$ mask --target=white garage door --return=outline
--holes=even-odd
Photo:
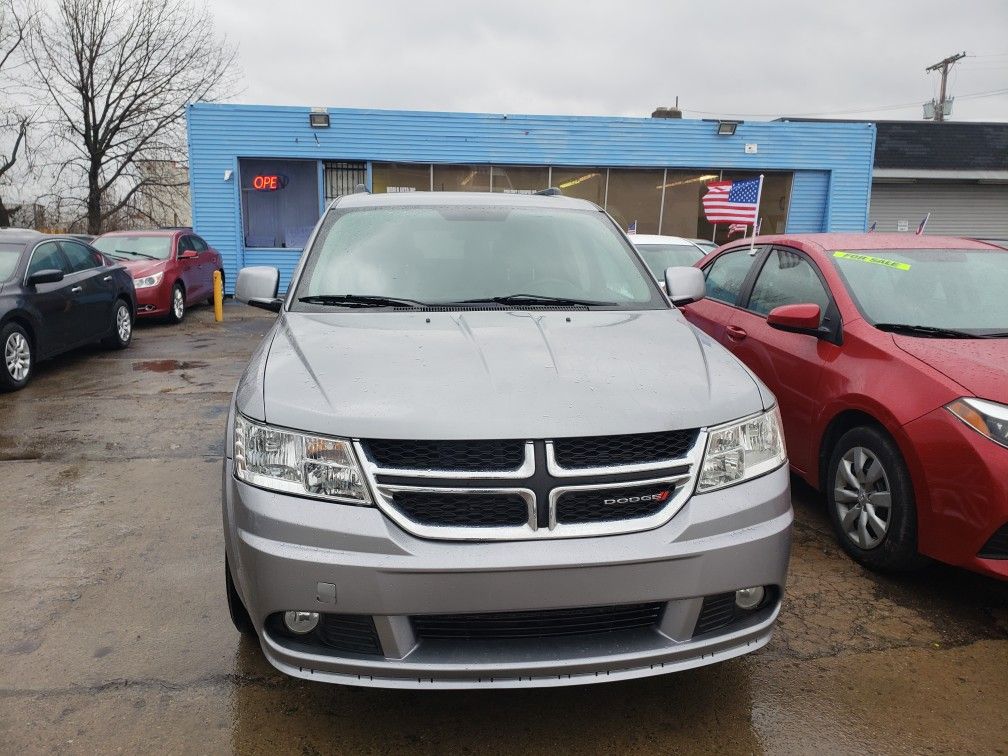
[[[932,183],[901,184],[873,183],[868,223],[877,222],[877,231],[900,231],[900,221],[904,221],[909,231],[915,231],[922,218],[930,211],[931,215],[925,233],[1004,239],[1008,239],[1008,184],[983,185],[979,184]]]

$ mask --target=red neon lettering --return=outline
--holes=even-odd
[[[253,180],[253,188],[258,191],[275,191],[279,189],[279,177],[276,175],[256,175]]]

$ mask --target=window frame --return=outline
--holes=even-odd
[[[742,304],[748,302],[755,276],[754,271],[760,270],[769,245],[762,244],[756,246],[749,269],[740,286],[739,292],[734,303],[730,303],[708,296],[707,299],[720,304],[738,309],[746,309]],[[750,245],[746,244],[729,248],[722,251],[701,268],[706,283],[711,267],[726,255],[747,250]]]
[[[38,249],[45,244],[50,243],[55,244],[63,265],[61,269],[65,277],[72,274],[69,263],[57,239],[44,239],[36,243],[32,248],[25,268],[25,272],[22,280],[23,286],[28,287],[27,280],[31,273],[31,265],[35,254]]]
[[[94,264],[86,268],[79,269],[73,269],[67,275],[78,273],[85,273],[105,266],[104,257],[99,251],[82,242],[71,239],[59,239],[58,243],[64,258],[70,267],[73,268],[72,263],[68,249],[76,245],[83,248],[88,254]]]

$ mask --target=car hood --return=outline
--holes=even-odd
[[[116,258],[112,258],[114,262],[118,263],[125,267],[132,277],[139,278],[156,273],[165,269],[167,262],[166,260],[149,260],[145,259],[129,260],[123,260]]]
[[[275,325],[270,346],[255,355],[237,392],[239,410],[252,417],[285,427],[349,437],[451,439],[496,438],[538,438],[647,432],[717,424],[761,410],[764,404],[756,381],[732,355],[692,326],[675,309],[637,312],[542,312],[486,311],[438,313],[283,313]]]
[[[976,396],[1008,404],[1008,339],[936,339],[894,335],[894,342],[900,348],[948,377]]]

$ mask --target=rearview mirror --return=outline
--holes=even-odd
[[[282,307],[283,301],[277,297],[279,285],[279,272],[277,268],[268,266],[253,266],[244,268],[239,271],[236,283],[234,297],[237,300],[258,308],[279,312]]]
[[[692,267],[668,267],[665,272],[665,289],[668,296],[674,305],[680,306],[701,300],[705,297],[705,279],[703,273],[700,269]]]
[[[194,259],[198,257],[198,253],[194,250],[188,249],[183,251],[179,255],[179,259]]]
[[[64,277],[64,273],[60,270],[56,269],[42,269],[28,276],[26,284],[34,286],[40,284],[54,283],[62,281]]]
[[[768,325],[779,330],[812,335],[819,337],[829,335],[820,331],[821,312],[820,305],[809,303],[778,306],[770,311],[767,318]]]

